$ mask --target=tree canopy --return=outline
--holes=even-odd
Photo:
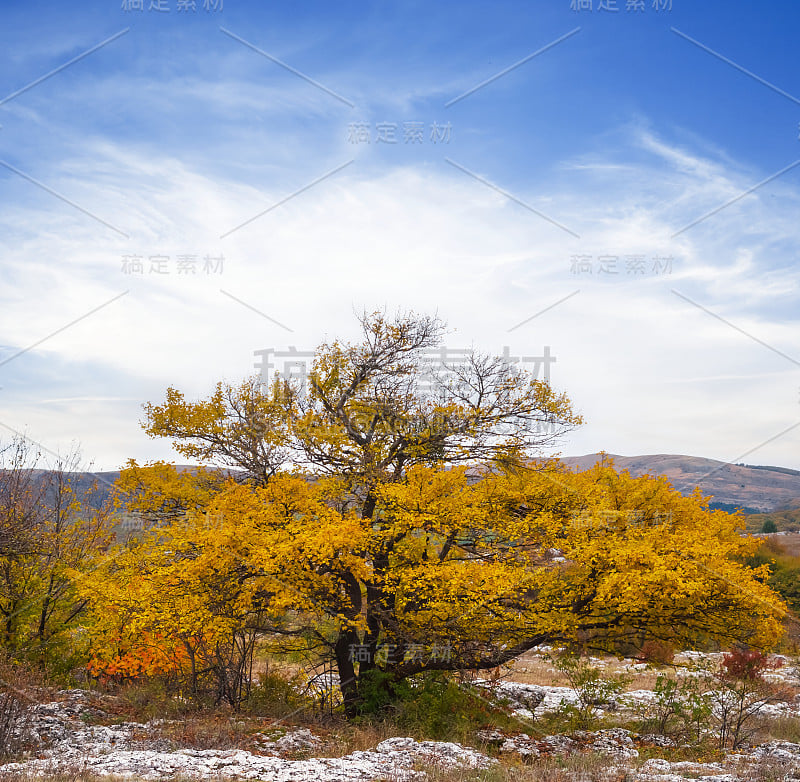
[[[540,456],[543,447],[582,422],[564,393],[491,357],[479,356],[426,380],[431,390],[422,393],[423,353],[439,344],[444,329],[437,319],[407,315],[391,320],[377,313],[362,318],[363,340],[353,345],[334,342],[319,348],[307,393],[279,376],[268,389],[254,378],[236,387],[221,384],[207,401],[189,402],[172,387],[163,405],[146,405],[148,434],[171,438],[181,454],[235,469],[228,475],[180,472],[168,465],[128,466],[121,483],[136,497],[132,505],[160,521],[146,536],[112,558],[83,587],[93,603],[94,670],[110,674],[170,670],[187,677],[195,689],[200,676],[213,673],[218,696],[234,703],[248,683],[247,666],[258,638],[284,650],[303,644],[335,662],[347,714],[356,714],[365,689],[379,680],[389,693],[398,681],[423,671],[495,667],[540,644],[587,644],[602,648],[654,637],[690,643],[699,637],[767,646],[780,635],[782,604],[757,572],[740,561],[759,543],[740,536],[736,517],[710,509],[699,493],[684,498],[662,478],[633,478],[605,463],[578,474]]]

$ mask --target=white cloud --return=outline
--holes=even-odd
[[[740,185],[741,173],[725,173],[718,163],[651,136],[632,138],[654,155],[647,161],[619,161],[622,152],[589,165],[565,161],[563,183],[535,183],[514,194],[581,233],[580,241],[448,165],[397,165],[378,172],[356,163],[222,240],[220,235],[287,196],[286,174],[259,188],[200,171],[170,155],[155,155],[104,141],[60,165],[49,184],[130,235],[128,241],[45,193],[4,213],[0,261],[9,284],[0,291],[0,324],[6,346],[28,346],[127,289],[129,294],[32,350],[37,357],[52,356],[73,378],[37,372],[21,359],[0,367],[0,385],[14,390],[0,396],[0,419],[43,440],[79,439],[101,467],[115,468],[129,455],[140,459],[165,454],[165,445],[149,443],[138,428],[139,402],[158,399],[170,383],[196,395],[208,393],[217,379],[236,380],[253,371],[254,350],[268,347],[309,349],[328,336],[356,337],[354,311],[382,307],[437,312],[451,325],[448,346],[537,355],[549,344],[558,358],[552,377],[587,415],[589,424],[562,444],[568,454],[603,449],[618,453],[681,452],[730,460],[799,420],[800,369],[673,294],[672,287],[786,354],[800,355],[796,314],[788,320],[775,304],[797,299],[800,277],[774,257],[774,248],[800,239],[793,210],[798,194],[782,182],[778,201],[759,191],[671,242],[672,232]],[[573,254],[661,254],[675,253],[673,274],[632,279],[622,261],[615,281],[570,274]],[[795,432],[755,452],[749,459],[800,468]],[[122,255],[169,255],[170,274],[125,275],[121,272]],[[177,255],[225,255],[223,274],[177,275]],[[290,333],[220,293],[221,288],[294,330]],[[512,327],[578,289],[581,293],[512,332]],[[312,155],[303,163],[323,173],[341,162]],[[616,165],[629,173],[620,182]]]

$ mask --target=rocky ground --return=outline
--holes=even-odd
[[[201,749],[170,738],[170,721],[120,722],[111,697],[81,690],[64,690],[32,708],[27,730],[28,752],[24,760],[0,766],[0,780],[56,772],[96,774],[156,780],[168,777],[333,782],[356,780],[388,780],[392,782],[430,778],[477,779],[481,770],[498,769],[500,764],[521,766],[542,761],[594,754],[604,756],[608,762],[590,772],[571,772],[575,782],[603,779],[631,782],[677,782],[689,779],[711,782],[736,782],[760,780],[800,780],[800,741],[772,741],[743,749],[711,762],[674,761],[676,742],[661,735],[641,735],[619,728],[545,736],[488,729],[475,733],[475,748],[449,742],[419,741],[406,737],[388,738],[367,751],[354,751],[339,757],[326,738],[306,728],[278,727],[250,734],[236,749]],[[576,694],[568,687],[500,680],[479,682],[489,697],[503,696],[523,724],[531,724],[563,702],[573,702]],[[653,697],[652,690],[638,689],[627,692],[620,702],[599,704],[597,712],[631,709]],[[800,671],[788,664],[770,674],[776,680],[800,690]],[[800,701],[796,700],[769,705],[775,717],[800,717]],[[635,673],[643,671],[633,660],[622,663]]]
[[[162,737],[165,720],[156,720],[145,724],[132,722],[108,725],[87,725],[106,716],[96,694],[79,690],[58,692],[59,700],[34,707],[28,729],[35,757],[0,767],[0,777],[58,772],[129,776],[150,780],[176,776],[203,778],[259,779],[286,782],[309,780],[320,782],[390,779],[397,782],[422,778],[415,768],[424,765],[444,768],[486,768],[494,762],[476,750],[445,742],[418,742],[410,738],[396,737],[379,743],[373,750],[354,752],[343,757],[315,757],[296,759],[297,755],[313,755],[324,743],[305,728],[274,732],[280,735],[257,734],[251,737],[252,749],[201,749],[181,747]]]

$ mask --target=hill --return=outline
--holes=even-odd
[[[675,488],[688,495],[698,486],[705,495],[714,497],[710,506],[730,511],[740,508],[748,515],[748,528],[756,532],[768,517],[772,518],[779,529],[792,529],[800,525],[800,471],[780,467],[734,464],[699,457],[660,454],[629,457],[611,454],[596,453],[580,456],[562,457],[561,462],[573,469],[587,469],[604,457],[613,459],[617,470],[626,470],[635,476],[649,474],[666,476]],[[107,498],[120,471],[74,473],[75,487],[79,492],[97,486],[92,499],[92,505],[99,505]],[[178,470],[192,470],[191,466],[179,466]]]
[[[705,495],[713,497],[712,507],[730,511],[740,508],[747,514],[765,513],[800,508],[800,471],[779,467],[731,464],[711,459],[681,455],[669,455],[661,454],[629,457],[605,453],[606,458],[612,458],[617,470],[626,470],[635,476],[649,474],[666,476],[675,488],[686,494],[690,494],[697,485]],[[563,457],[561,461],[573,469],[587,469],[600,460],[605,454],[596,453],[577,457]]]
[[[746,516],[746,526],[749,532],[761,532],[764,525],[767,521],[772,521],[775,525],[776,530],[784,532],[800,532],[800,506],[792,509],[777,510],[770,513],[756,514]]]

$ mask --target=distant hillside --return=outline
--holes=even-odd
[[[76,494],[87,500],[92,507],[99,508],[104,504],[120,474],[119,471],[106,471],[104,472],[72,472],[66,473],[68,481]],[[51,471],[40,469],[33,469],[32,474],[35,480],[41,481],[40,486],[47,481],[47,477],[51,475]],[[52,499],[53,484],[48,481],[48,491]],[[0,475],[6,472],[6,470],[0,470]]]
[[[650,455],[630,457],[608,454],[618,470],[627,470],[634,476],[649,474],[666,476],[675,488],[686,494],[690,494],[697,485],[705,495],[713,496],[712,507],[731,511],[739,507],[746,513],[770,513],[777,510],[800,508],[800,471],[777,467],[766,467],[750,465],[730,464],[710,459],[680,455]],[[586,469],[593,465],[602,457],[601,453],[575,457],[565,457],[561,460],[571,468]]]
[[[73,472],[67,473],[71,485],[76,494],[85,498],[89,497],[89,503],[92,507],[99,508],[104,504],[114,489],[114,485],[120,475],[120,471],[107,471],[87,472]],[[42,469],[35,469],[32,474],[44,482],[50,471]],[[195,470],[194,466],[177,465],[179,472]]]
[[[778,472],[790,475],[800,476],[800,471],[789,468],[778,467],[776,466],[754,465],[750,465],[743,463],[737,463],[736,466],[748,467],[748,468],[772,471]]]
[[[748,515],[746,518],[746,527],[749,532],[761,532],[765,522],[772,521],[777,531],[800,532],[800,507],[792,509],[779,510],[769,513]]]
[[[740,508],[747,514],[777,514],[774,519],[779,529],[786,529],[787,525],[800,520],[800,471],[781,467],[735,464],[730,464],[710,459],[680,455],[650,455],[629,457],[607,454],[618,470],[627,470],[634,476],[648,474],[665,475],[675,488],[686,494],[690,494],[697,485],[702,492],[713,497],[712,507],[730,511]],[[88,490],[96,483],[98,489],[93,498],[93,503],[98,505],[104,501],[119,475],[118,471],[73,473],[78,490]],[[596,463],[603,455],[596,453],[582,456],[563,457],[562,462],[574,469],[587,469]],[[753,518],[748,525],[751,529],[764,523],[764,519]],[[179,466],[178,470],[192,470],[187,466]]]

